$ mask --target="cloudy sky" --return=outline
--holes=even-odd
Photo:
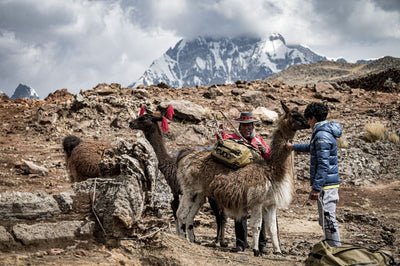
[[[288,44],[300,44],[305,45],[317,53],[330,58],[342,57],[351,62],[360,59],[377,58],[388,55],[400,58],[400,0],[394,0],[239,0],[42,0],[0,0],[0,89],[11,96],[18,84],[22,83],[33,87],[43,99],[50,93],[66,87],[73,94],[92,88],[99,83],[116,83],[127,86],[137,80],[155,59],[159,57],[169,48],[182,38],[193,38],[200,35],[227,36],[231,37],[241,34],[251,34],[265,37],[274,32],[282,34]]]

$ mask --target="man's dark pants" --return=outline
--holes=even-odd
[[[235,220],[235,227],[236,243],[236,247],[240,246],[244,251],[247,246],[248,248],[247,237],[247,217],[245,217],[238,221]],[[259,250],[263,250],[261,249],[266,246],[266,242],[265,225],[263,219],[262,223],[259,240]]]

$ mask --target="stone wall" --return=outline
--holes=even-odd
[[[92,240],[129,237],[135,237],[153,225],[140,223],[144,216],[159,216],[169,211],[170,190],[158,168],[158,162],[151,146],[145,139],[139,139],[135,144],[131,144],[120,138],[115,147],[107,153],[101,162],[102,176],[74,184],[71,190],[54,195],[49,194],[42,191],[28,192],[7,191],[0,194],[0,250],[7,251],[14,249],[31,249],[41,247],[64,247],[69,246],[80,240]],[[119,168],[119,176],[110,175],[115,168]]]

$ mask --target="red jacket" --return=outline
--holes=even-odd
[[[251,145],[257,148],[260,144],[267,148],[267,152],[263,154],[259,153],[263,156],[264,160],[265,160],[271,157],[271,151],[270,147],[266,144],[262,138],[256,134],[254,138],[251,139]],[[231,138],[236,139],[241,139],[238,135],[234,133],[232,134],[226,134],[224,130],[221,135],[223,139],[227,139]],[[218,135],[217,138],[219,138]]]

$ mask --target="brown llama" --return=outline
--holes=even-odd
[[[99,177],[101,175],[100,168],[98,164],[101,160],[103,156],[105,151],[112,148],[111,145],[99,142],[89,141],[83,141],[79,138],[73,135],[69,135],[63,139],[63,148],[66,155],[66,163],[70,176],[70,182],[80,182],[88,179],[89,178]]]
[[[146,114],[141,115],[136,119],[130,122],[129,127],[133,129],[141,130],[144,134],[146,138],[153,147],[159,163],[159,169],[164,175],[173,195],[173,199],[171,203],[171,207],[176,224],[176,230],[179,235],[180,233],[180,226],[179,228],[176,214],[179,206],[180,196],[182,193],[180,182],[177,177],[177,173],[178,169],[183,167],[181,163],[183,158],[193,151],[189,149],[179,151],[178,155],[175,157],[170,156],[167,151],[165,145],[164,138],[158,123],[162,121],[163,118],[161,113],[157,112],[152,112],[146,108]],[[224,234],[225,230],[226,218],[223,212],[216,204],[213,200],[209,198],[209,202],[217,222],[217,236],[215,242],[221,244],[219,245],[226,248],[227,244],[224,240]]]
[[[201,152],[193,153],[183,158],[180,164],[185,166],[179,169],[178,175],[183,191],[183,196],[177,213],[179,226],[186,231],[186,235],[190,241],[194,242],[193,221],[195,216],[207,197],[212,197],[228,216],[238,220],[251,213],[249,225],[253,233],[252,246],[255,257],[259,256],[258,243],[263,217],[266,229],[271,237],[274,251],[276,253],[281,253],[279,242],[276,215],[276,209],[287,207],[292,200],[292,181],[290,171],[290,152],[285,149],[285,143],[293,138],[297,130],[309,128],[308,122],[296,107],[291,110],[281,101],[285,114],[279,120],[277,128],[273,133],[271,146],[272,154],[270,159],[266,161],[253,163],[241,168],[234,170],[214,161],[209,152]]]

